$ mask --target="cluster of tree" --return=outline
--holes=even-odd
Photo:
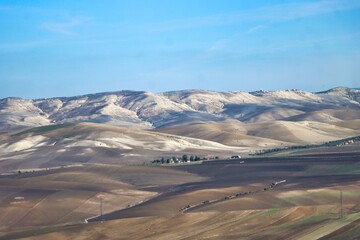
[[[253,156],[256,155],[262,155],[277,152],[289,150],[302,149],[304,149],[314,147],[313,145],[304,145],[300,146],[293,146],[278,148],[265,149],[259,150],[252,154],[248,154]]]
[[[276,148],[259,150],[252,154],[249,155],[262,155],[270,153],[278,152],[282,151],[291,150],[301,149],[314,148],[328,146],[326,147],[335,146],[340,146],[345,145],[352,144],[356,142],[360,142],[360,136],[355,137],[349,138],[333,141],[328,142],[321,144],[313,144],[294,146],[282,147]]]
[[[209,200],[202,201],[201,203],[193,205],[188,205],[179,210],[181,212],[183,212],[195,207],[212,203],[220,202],[226,200],[228,200],[244,196],[249,195],[256,194],[265,191],[271,190],[275,188],[278,185],[286,182],[286,180],[284,180],[280,181],[271,183],[268,187],[254,191],[251,191],[241,192],[234,195],[225,196],[225,197],[221,199]]]
[[[351,144],[358,142],[360,142],[360,136],[355,136],[357,137],[354,137],[338,140],[333,141],[325,143],[324,145],[327,146],[339,146]]]
[[[31,172],[35,172],[35,170],[31,170],[33,171],[25,171],[24,173],[27,173]],[[18,174],[19,174],[23,173],[21,170],[18,170]]]
[[[191,155],[189,156],[185,154],[181,157],[178,157],[174,156],[169,158],[165,158],[163,157],[160,159],[156,159],[152,161],[152,163],[161,164],[181,163],[191,162],[203,160],[209,160],[209,158],[197,156],[195,155],[196,156]],[[215,157],[211,159],[218,159],[218,157]]]

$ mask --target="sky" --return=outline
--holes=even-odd
[[[288,0],[258,0],[254,1],[242,0],[114,0],[0,0],[0,98],[10,97],[39,98],[69,96],[109,91],[132,90],[141,90],[157,92],[186,89],[200,89],[220,91],[241,91],[297,89],[313,92],[324,90],[339,86],[360,88],[360,0]]]

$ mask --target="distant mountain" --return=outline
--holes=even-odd
[[[8,131],[22,128],[64,123],[88,122],[103,123],[120,126],[136,126],[146,129],[160,128],[193,123],[210,122],[223,122],[224,120],[235,119],[242,122],[259,122],[276,120],[293,121],[308,121],[329,122],[358,119],[360,118],[360,90],[348,88],[335,88],[323,92],[313,93],[297,90],[242,92],[219,92],[200,90],[193,90],[175,91],[156,94],[144,91],[124,91],[101,93],[78,96],[40,99],[5,98],[0,100],[0,132]]]
[[[353,89],[351,88],[337,87],[339,88],[334,88],[327,91],[321,92],[317,94],[325,94],[333,96],[344,97],[353,100],[357,102],[360,102],[360,93],[359,95],[360,89],[356,88]]]

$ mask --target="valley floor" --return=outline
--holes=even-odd
[[[0,239],[187,239],[354,239],[360,235],[360,152],[321,153],[314,154],[250,159],[208,161],[195,165],[167,166],[128,166],[88,165],[0,177],[0,186],[1,234]],[[88,224],[84,223],[84,219],[99,214],[99,197],[103,200],[103,217],[92,218]],[[273,183],[283,181],[272,189],[263,190]],[[184,212],[180,210],[189,205],[197,207]],[[249,193],[238,197],[228,198],[244,192]],[[340,190],[342,194],[342,205],[340,201]]]

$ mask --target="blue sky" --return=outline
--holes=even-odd
[[[255,90],[300,89],[314,92],[338,86],[360,87],[360,0],[295,1],[201,0],[148,1],[86,0],[34,0],[30,1],[0,0],[0,98],[12,96],[31,98],[66,96],[108,91],[128,90],[146,90],[156,92],[183,89],[203,89],[223,91],[251,91]]]

